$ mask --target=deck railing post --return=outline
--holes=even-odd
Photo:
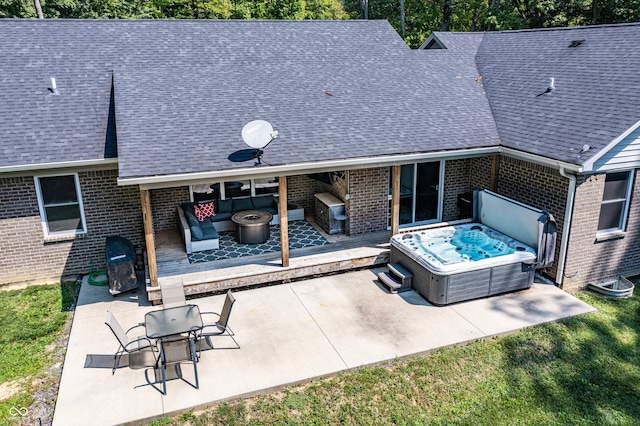
[[[153,223],[149,190],[141,189],[140,191],[144,230],[147,255],[147,259],[149,270],[150,282],[151,286],[158,286],[158,279],[156,259],[154,236]]]
[[[400,186],[401,166],[397,165],[393,165],[391,168],[392,177],[391,175],[392,188],[391,211],[391,237],[399,232],[399,217],[400,195]]]
[[[287,190],[287,180],[286,176],[279,176],[279,206],[280,228],[281,254],[283,268],[289,266],[289,251],[288,228]]]

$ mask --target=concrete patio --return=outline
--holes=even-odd
[[[146,381],[144,370],[118,369],[113,376],[110,368],[84,368],[88,354],[113,355],[118,347],[117,341],[104,322],[107,309],[112,312],[125,329],[144,320],[145,313],[161,307],[149,304],[144,290],[112,297],[105,288],[83,283],[73,321],[53,422],[55,426],[87,425],[142,424],[164,415],[170,415],[216,402],[266,392],[291,384],[395,358],[427,353],[432,350],[514,331],[521,328],[595,311],[592,307],[552,285],[535,283],[529,290],[442,307],[432,306],[412,291],[396,295],[388,294],[376,280],[377,268],[318,278],[287,284],[235,292],[237,300],[229,322],[242,349],[224,349],[232,343],[223,337],[213,338],[214,349],[203,352],[198,367],[201,389],[195,389],[180,379],[167,382],[167,396],[163,395]],[[189,300],[203,311],[221,311],[224,295]],[[184,365],[182,371],[186,379],[192,381],[193,371],[190,365]]]

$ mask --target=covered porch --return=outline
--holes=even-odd
[[[375,193],[377,198],[375,204],[383,207],[375,214],[378,223],[373,231],[352,234],[345,229],[349,227],[349,216],[358,215],[357,208],[351,201],[358,198],[357,189],[349,184],[350,178],[333,189],[338,195],[337,200],[344,200],[345,230],[336,234],[327,231],[311,208],[306,210],[304,220],[325,238],[328,244],[302,248],[290,247],[290,228],[292,224],[288,218],[289,189],[287,176],[278,176],[277,189],[279,221],[277,233],[279,240],[278,250],[260,254],[198,263],[191,262],[180,233],[173,229],[155,230],[153,208],[150,195],[153,187],[142,185],[140,189],[147,258],[147,285],[148,299],[153,303],[161,302],[160,282],[178,280],[183,284],[188,295],[217,292],[225,289],[286,282],[298,279],[387,264],[389,260],[389,237],[399,232],[400,216],[400,165],[392,165],[388,175],[378,179]],[[389,229],[384,229],[387,222],[386,206],[389,207]]]
[[[183,284],[187,295],[216,292],[227,289],[276,283],[288,282],[303,278],[383,265],[389,262],[389,231],[378,232],[353,236],[323,234],[329,244],[291,250],[289,254],[289,265],[282,266],[281,252],[277,251],[254,255],[197,263],[190,263],[178,231],[169,230],[157,232],[155,242],[158,282],[180,280]],[[161,302],[160,286],[146,285],[149,301],[156,303]],[[312,218],[308,218],[310,224],[315,225]]]

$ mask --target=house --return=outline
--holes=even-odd
[[[104,268],[104,238],[117,233],[146,248],[151,292],[157,286],[156,246],[159,234],[178,230],[177,206],[198,197],[198,188],[241,183],[245,196],[273,190],[313,216],[315,194],[328,192],[344,202],[344,233],[351,237],[453,221],[465,216],[458,206],[458,195],[483,187],[554,214],[559,228],[554,263],[542,273],[566,290],[640,272],[640,198],[636,170],[640,165],[640,49],[634,41],[640,37],[639,24],[483,33],[434,33],[419,50],[411,50],[385,21],[150,21],[0,20],[0,92],[3,100],[0,106],[0,284],[54,280]],[[233,161],[233,154],[247,149],[240,134],[244,126],[255,119],[268,120],[280,134],[263,152],[262,163]],[[288,248],[282,247],[281,265],[289,265]],[[287,217],[287,203],[280,203],[280,217]],[[256,282],[236,279],[233,286]]]

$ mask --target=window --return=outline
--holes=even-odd
[[[40,213],[43,225],[43,229],[46,236],[67,235],[73,235],[86,232],[86,228],[80,192],[79,182],[77,174],[69,175],[35,177],[36,188],[37,192]]]
[[[598,225],[598,233],[604,233],[620,231],[625,229],[631,189],[632,175],[631,171],[607,173],[605,182],[603,198],[602,200]]]

